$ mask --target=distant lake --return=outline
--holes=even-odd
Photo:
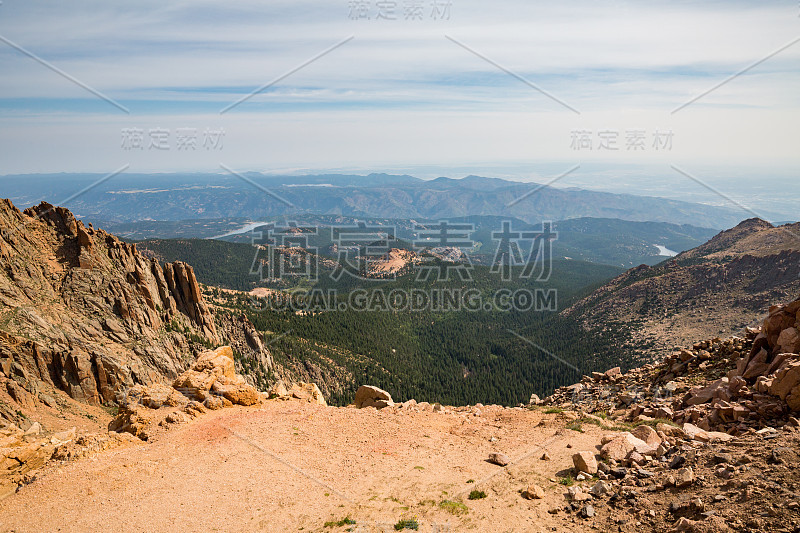
[[[660,256],[673,257],[678,255],[678,252],[676,252],[665,247],[660,245],[653,245],[658,248],[659,254]]]

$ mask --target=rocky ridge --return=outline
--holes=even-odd
[[[749,219],[730,229],[722,232],[706,243],[655,266],[641,265],[622,274],[563,312],[564,317],[577,321],[590,330],[629,330],[629,341],[621,348],[640,356],[661,357],[668,354],[673,346],[687,344],[703,338],[741,335],[745,327],[755,324],[754,318],[773,302],[789,300],[800,292],[800,223],[776,227],[760,219]]]
[[[635,523],[666,531],[798,531],[800,502],[799,485],[790,480],[800,455],[800,342],[797,333],[800,322],[800,298],[786,305],[772,307],[760,328],[748,329],[746,338],[712,339],[696,343],[690,348],[677,349],[661,363],[646,365],[623,374],[618,368],[584,377],[580,383],[562,388],[544,400],[532,397],[532,404],[564,412],[572,422],[566,427],[579,432],[588,423],[609,431],[593,449],[574,453],[572,474],[579,485],[569,487],[566,507],[552,509],[553,513],[565,512],[576,520],[588,520],[601,513],[608,527],[620,527],[628,521],[611,517],[615,510],[624,509]]]
[[[189,367],[202,349],[230,340],[244,360],[255,359],[264,373],[271,371],[272,360],[247,319],[226,317],[218,326],[213,309],[206,302],[192,267],[179,261],[162,265],[139,254],[135,246],[90,225],[86,226],[67,209],[44,203],[21,212],[7,200],[0,201],[0,378],[0,384],[16,403],[32,409],[62,391],[75,400],[97,405],[117,403],[117,394],[136,385],[149,385],[172,380]],[[0,416],[19,423],[14,409],[0,402]]]

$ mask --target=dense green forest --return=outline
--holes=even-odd
[[[284,280],[283,303],[292,302],[291,306],[262,301],[256,305],[248,295],[232,295],[210,290],[232,312],[246,314],[262,334],[275,361],[288,369],[315,369],[331,382],[329,402],[341,405],[351,401],[357,387],[368,383],[388,390],[396,400],[411,399],[449,404],[495,403],[511,405],[527,401],[531,394],[546,395],[559,386],[576,382],[583,374],[620,364],[627,367],[636,361],[618,350],[630,324],[603,331],[588,331],[558,314],[577,299],[621,272],[619,268],[574,260],[554,260],[548,282],[522,278],[518,267],[507,282],[488,266],[477,264],[451,273],[448,280],[418,280],[414,269],[407,269],[394,280],[364,279],[348,275],[333,280],[331,264],[321,268],[318,282]],[[256,250],[251,244],[191,239],[145,241],[138,243],[139,249],[164,261],[183,260],[193,265],[200,281],[210,286],[249,291],[260,278],[251,273]],[[452,294],[459,309],[443,306],[420,309],[390,305],[387,294],[420,292],[441,303]],[[515,311],[499,304],[497,294],[532,294],[533,305]],[[463,305],[463,296],[468,293],[481,301],[477,308]],[[447,269],[447,264],[437,260],[432,265]],[[354,295],[360,295],[361,306],[354,305]],[[457,273],[469,272],[466,281]]]
[[[630,365],[615,349],[625,331],[623,327],[611,332],[589,332],[551,310],[506,311],[499,309],[424,311],[394,310],[361,311],[350,307],[340,310],[302,313],[287,307],[260,309],[244,296],[230,298],[226,306],[247,315],[264,336],[277,363],[289,366],[311,362],[322,368],[344,368],[353,378],[329,398],[332,403],[341,405],[351,401],[356,388],[362,384],[370,384],[386,389],[398,400],[414,399],[449,404],[495,403],[509,405],[526,402],[532,394],[547,395],[556,387],[578,381],[583,374],[617,364]],[[395,290],[442,291],[474,290],[487,302],[499,290],[557,291],[558,311],[617,272],[615,268],[574,261],[554,262],[552,277],[546,284],[520,278],[515,271],[514,281],[503,282],[485,266],[474,266],[470,281],[463,281],[454,276],[448,281],[419,282],[412,273],[392,281],[347,285],[347,292],[338,293],[338,302],[344,303],[355,290],[364,290],[367,302],[379,291],[385,294]],[[325,291],[336,288],[326,284]]]

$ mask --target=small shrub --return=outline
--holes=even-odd
[[[409,518],[405,519],[400,519],[394,526],[395,531],[400,531],[405,529],[414,530],[419,530],[419,524],[416,518]]]
[[[355,525],[357,522],[348,516],[338,521],[331,521],[325,522],[324,527],[326,528],[341,527],[347,525]]]
[[[474,490],[472,491],[471,491],[468,497],[469,500],[475,500],[482,499],[487,497],[486,493],[483,491]]]
[[[454,515],[462,514],[468,512],[468,507],[463,503],[450,500],[443,500],[439,505],[440,508]]]
[[[559,483],[562,485],[567,486],[571,486],[574,484],[574,480],[571,474],[566,476],[559,479]]]

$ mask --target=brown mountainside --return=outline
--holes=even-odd
[[[761,219],[750,219],[729,230],[723,231],[707,243],[653,267],[644,265],[627,271],[568,309],[563,313],[590,328],[615,327],[625,322],[631,329],[630,348],[635,350],[643,348],[652,354],[661,355],[674,346],[688,344],[699,338],[730,335],[739,332],[773,302],[794,299],[800,292],[800,224],[775,227]]]

